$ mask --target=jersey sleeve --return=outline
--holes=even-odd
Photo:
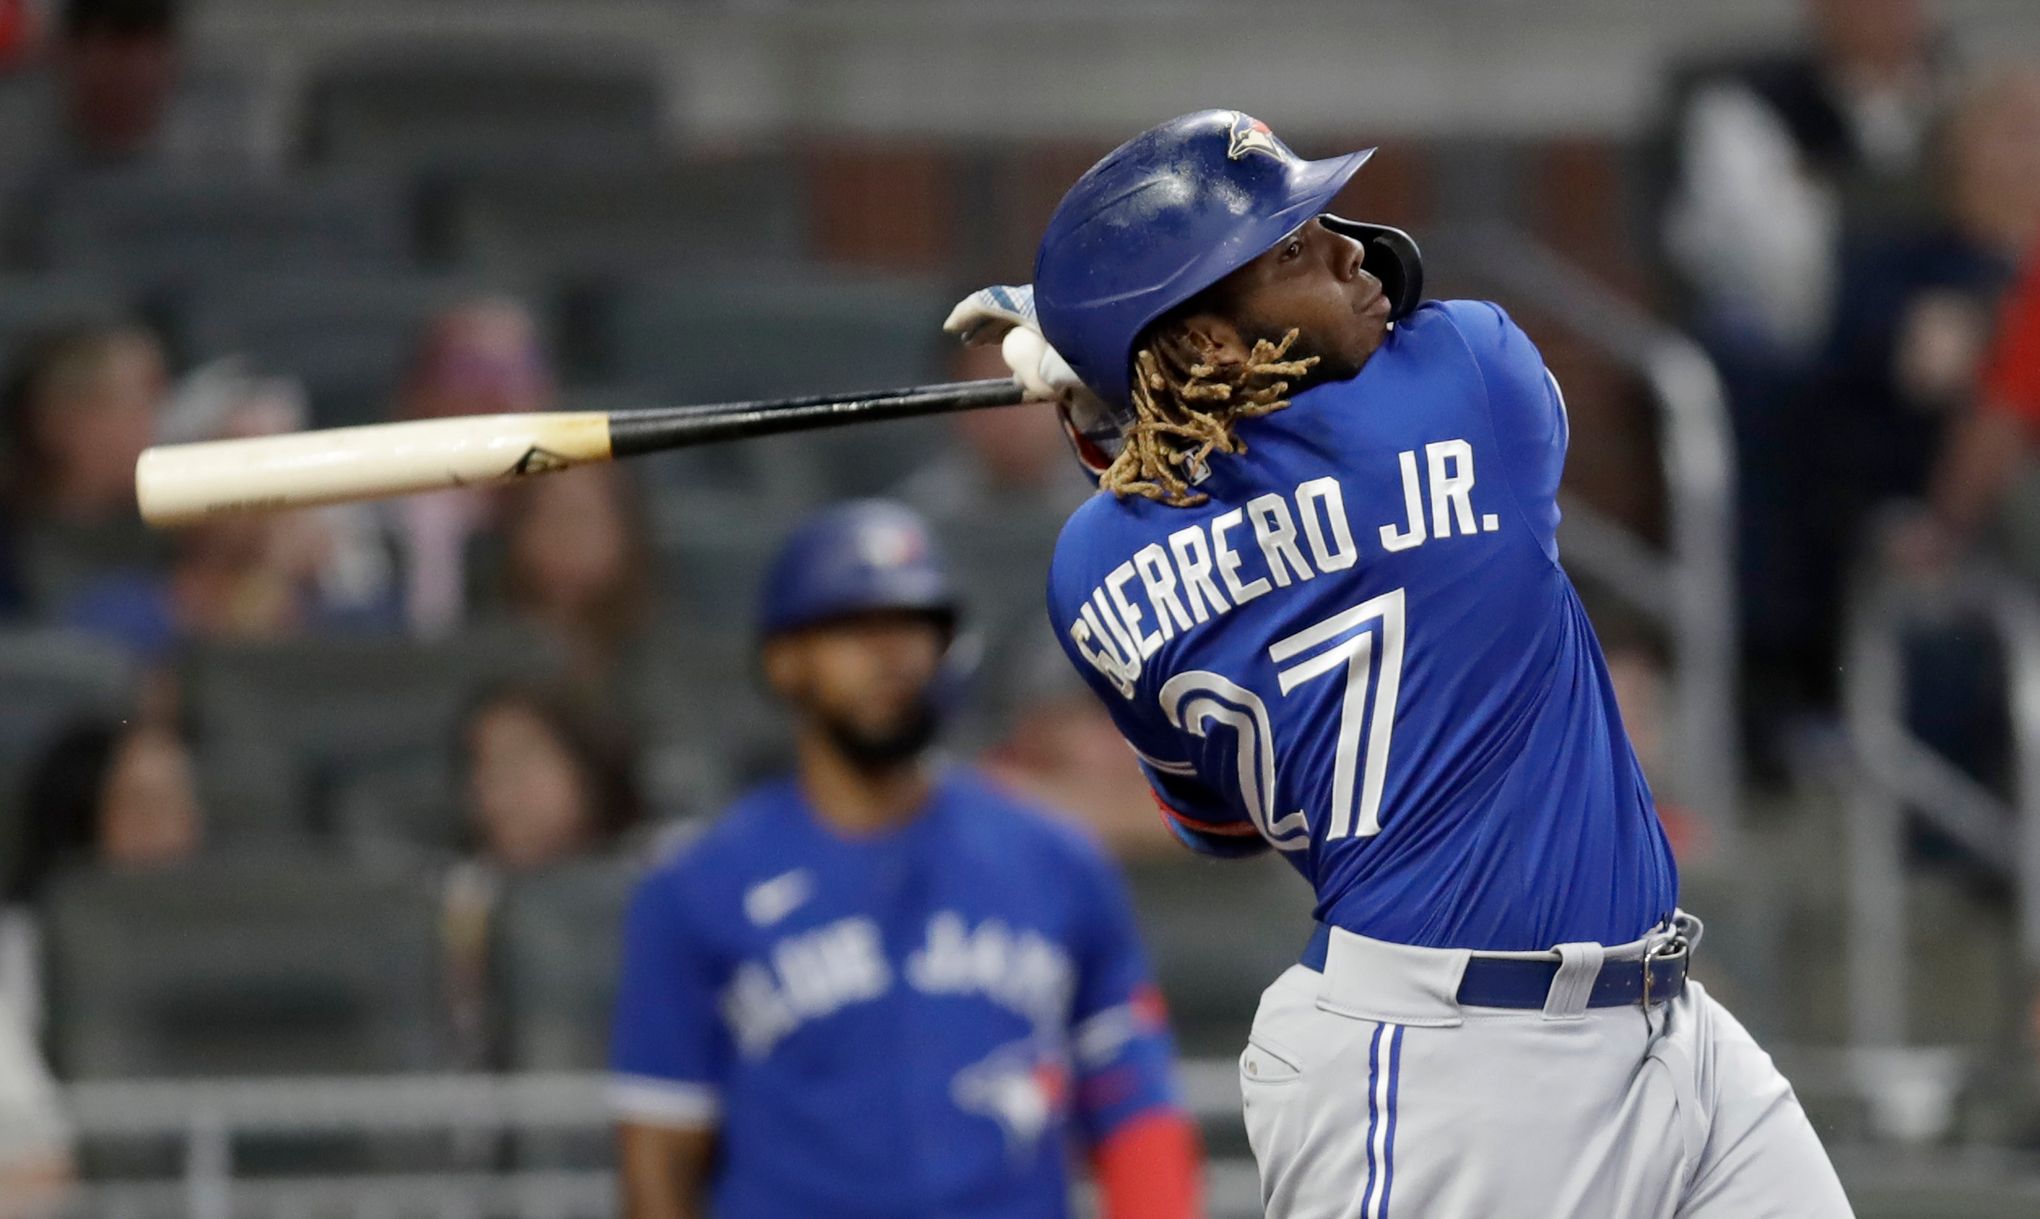
[[[621,975],[611,1037],[611,1106],[619,1120],[656,1126],[695,1127],[715,1125],[720,1113],[720,1090],[729,1057],[727,1034],[716,1007],[712,968],[698,929],[692,926],[671,871],[660,871],[641,883],[626,918]]]
[[[1482,301],[1451,301],[1444,306],[1468,346],[1485,389],[1487,408],[1501,458],[1519,507],[1548,556],[1556,561],[1556,534],[1560,516],[1556,500],[1569,441],[1569,424],[1562,392],[1532,341],[1498,305]]]
[[[1180,735],[1162,721],[1158,707],[1124,695],[1111,677],[1088,659],[1071,629],[1079,615],[1072,607],[1081,604],[1082,592],[1070,592],[1063,568],[1063,547],[1073,545],[1072,534],[1079,525],[1074,520],[1059,544],[1057,562],[1052,566],[1049,585],[1049,615],[1054,632],[1068,660],[1101,703],[1140,763],[1166,827],[1178,841],[1193,851],[1223,859],[1259,854],[1268,847],[1252,823],[1209,786],[1185,752]]]
[[[1173,1077],[1173,1049],[1164,1004],[1151,976],[1124,881],[1110,861],[1086,843],[1077,872],[1085,882],[1075,890],[1081,895],[1081,941],[1075,946],[1079,972],[1072,1010],[1070,1036],[1074,1074],[1075,1118],[1087,1144],[1095,1148],[1131,1121],[1154,1112],[1179,1108]]]
[[[1177,840],[1192,851],[1217,858],[1241,858],[1264,853],[1270,846],[1253,824],[1225,805],[1207,786],[1190,763],[1162,763],[1135,750],[1141,768],[1147,779],[1164,823]]]

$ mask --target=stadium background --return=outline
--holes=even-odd
[[[1972,417],[1995,306],[2040,218],[2040,102],[2018,68],[2040,62],[2040,12],[2027,0],[1648,0],[1051,3],[564,0],[54,0],[0,4],[0,357],[7,374],[0,593],[0,1212],[130,1215],[601,1215],[612,1211],[599,1076],[617,907],[639,860],[776,761],[783,743],[749,670],[751,600],[761,554],[801,511],[838,495],[898,494],[935,518],[964,573],[986,659],[955,748],[1089,820],[1125,860],[1186,1053],[1185,1085],[1208,1130],[1215,1214],[1254,1213],[1231,1061],[1257,995],[1303,938],[1308,901],[1278,863],[1212,866],[1176,854],[1151,822],[1138,776],[1046,638],[1038,587],[1053,533],[1081,488],[1044,413],[1016,411],[719,448],[548,480],[507,497],[459,496],[154,538],[139,530],[123,479],[139,443],[465,411],[666,404],[998,374],[936,333],[950,300],[979,283],[1025,280],[1037,231],[1068,181],[1121,137],[1175,112],[1219,103],[1256,112],[1306,154],[1383,144],[1341,210],[1409,228],[1425,243],[1435,292],[1502,299],[1544,346],[1573,410],[1567,554],[1589,596],[1686,871],[1686,904],[1709,919],[1706,973],[1795,1079],[1865,1216],[2040,1213],[2040,607],[2030,493],[2016,479],[1977,546],[1935,549],[1916,527],[1938,448]],[[1768,142],[1720,87],[1854,57],[1898,63],[1894,105],[1855,116],[1886,137],[1862,155]],[[1762,221],[1726,239],[1710,216]]]

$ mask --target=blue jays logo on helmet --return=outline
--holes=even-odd
[[[1280,160],[1293,159],[1294,154],[1276,138],[1266,123],[1240,112],[1235,112],[1227,155],[1230,160],[1238,160],[1250,153],[1261,152]]]
[[[957,614],[957,596],[925,522],[906,506],[878,499],[848,502],[820,512],[797,527],[783,545],[767,574],[760,615],[761,634],[772,635],[862,613],[898,610],[923,613],[953,622]]]
[[[1280,242],[1303,223],[1326,212],[1332,200],[1373,153],[1373,148],[1322,160],[1300,159],[1261,121],[1236,110],[1213,109],[1180,116],[1135,137],[1092,166],[1066,194],[1050,220],[1039,248],[1034,275],[1034,301],[1043,335],[1123,426],[1131,409],[1131,365],[1134,346],[1145,328]],[[1387,227],[1340,222],[1367,246],[1368,268],[1381,278],[1392,302],[1391,321],[1414,309],[1422,289],[1414,241]]]

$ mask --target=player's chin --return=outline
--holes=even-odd
[[[862,767],[881,768],[899,765],[911,761],[927,751],[934,743],[940,728],[939,716],[932,704],[922,701],[894,716],[860,716],[853,720],[847,718],[830,721],[827,725],[839,751],[851,762]]]
[[[1363,363],[1383,341],[1387,332],[1390,307],[1385,295],[1377,294],[1371,303],[1356,311],[1346,329],[1348,337],[1346,348],[1358,356],[1357,363]]]

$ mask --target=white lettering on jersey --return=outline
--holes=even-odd
[[[852,916],[776,941],[763,959],[751,959],[738,966],[720,997],[721,1012],[743,1055],[760,1058],[802,1025],[890,993],[896,979],[876,923],[866,916]],[[901,970],[912,989],[931,996],[978,996],[1029,1019],[1043,1037],[1064,1033],[1075,991],[1075,966],[1063,947],[1035,930],[1015,930],[997,917],[970,927],[956,911],[940,911],[930,916],[923,943],[909,954]]]
[[[1077,621],[1071,625],[1070,634],[1077,652],[1110,682],[1123,696],[1131,698],[1135,689],[1134,682],[1139,669],[1131,667],[1114,652],[1104,630],[1100,627],[1094,606],[1086,601]]]
[[[1354,565],[1358,558],[1358,552],[1344,507],[1341,491],[1336,479],[1328,476],[1301,483],[1297,489],[1297,507],[1317,570],[1323,572],[1343,570]],[[1328,529],[1330,545],[1326,544]]]
[[[1222,578],[1236,605],[1241,604],[1267,593],[1271,586],[1266,579],[1257,578],[1243,582],[1238,574],[1244,560],[1231,546],[1226,534],[1244,521],[1244,510],[1235,508],[1211,520],[1210,531],[1214,560]]]
[[[1457,438],[1428,443],[1424,449],[1426,476],[1420,476],[1416,450],[1406,450],[1398,454],[1406,516],[1403,525],[1383,524],[1378,530],[1384,548],[1392,552],[1414,548],[1430,540],[1497,532],[1500,528],[1500,516],[1492,512],[1476,516],[1471,499],[1475,481],[1473,448],[1466,440]],[[1424,514],[1425,482],[1429,482],[1429,518]]]
[[[1159,632],[1144,633],[1141,626],[1142,614],[1141,609],[1127,598],[1125,586],[1135,577],[1134,564],[1129,560],[1113,570],[1107,577],[1103,586],[1114,609],[1125,626],[1128,636],[1135,644],[1142,659],[1152,656],[1164,641]]]
[[[1276,587],[1287,587],[1295,580],[1309,580],[1317,574],[1305,561],[1296,543],[1297,529],[1288,505],[1282,496],[1271,493],[1255,498],[1245,506],[1255,536]]]
[[[1193,622],[1176,595],[1177,578],[1169,563],[1167,553],[1159,543],[1151,543],[1135,554],[1133,562],[1140,576],[1148,602],[1156,608],[1157,624],[1164,641],[1172,638],[1177,631],[1189,629]],[[1204,620],[1201,612],[1198,621]]]
[[[746,1056],[761,1056],[801,1023],[831,1014],[846,1006],[883,995],[892,984],[892,971],[884,955],[879,929],[871,919],[857,915],[776,942],[768,961],[749,960],[737,969],[722,997],[723,1015]]]
[[[1428,464],[1434,537],[1443,538],[1453,536],[1455,524],[1460,537],[1476,533],[1470,495],[1474,480],[1472,447],[1464,439],[1454,439],[1427,444],[1425,452]]]
[[[1423,544],[1428,538],[1422,507],[1422,499],[1416,455],[1412,449],[1399,453],[1407,525],[1399,530],[1392,523],[1380,526],[1379,534],[1384,550],[1397,553]]]
[[[1202,527],[1194,525],[1174,532],[1169,536],[1169,545],[1195,620],[1199,624],[1231,608],[1211,578],[1212,564],[1209,550]]]
[[[1065,950],[1032,930],[1012,931],[1001,919],[987,919],[971,930],[955,912],[942,912],[930,919],[925,943],[910,955],[905,966],[909,982],[923,994],[980,995],[1029,1018],[1045,1034],[1065,1018],[1074,990],[1074,971]]]
[[[1265,493],[1236,508],[1169,533],[1165,543],[1150,542],[1093,588],[1067,629],[1075,652],[1124,697],[1133,699],[1146,662],[1171,640],[1263,595],[1355,566],[1361,555],[1337,477],[1323,476],[1300,483],[1289,494]],[[1375,533],[1386,553],[1406,551],[1435,540],[1498,532],[1499,514],[1477,514],[1472,501],[1476,485],[1473,447],[1465,439],[1453,438],[1432,442],[1397,454],[1404,507],[1404,521],[1380,525]],[[1251,533],[1255,546],[1243,548],[1243,533]],[[1136,579],[1145,604],[1131,595]]]

